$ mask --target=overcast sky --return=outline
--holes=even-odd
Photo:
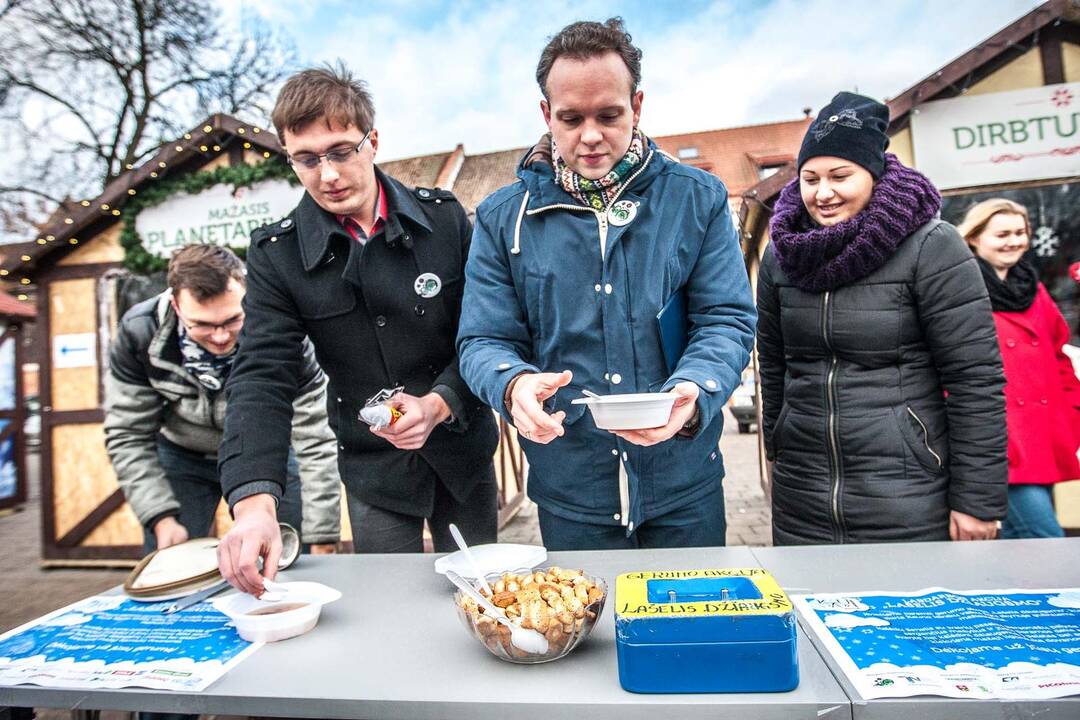
[[[448,150],[462,142],[469,154],[529,145],[544,129],[538,107],[540,95],[534,80],[536,62],[547,38],[572,21],[621,15],[643,54],[644,103],[641,126],[647,134],[660,135],[799,118],[803,107],[820,108],[838,89],[854,90],[884,99],[897,94],[1040,4],[1032,0],[846,0],[701,1],[677,0],[479,2],[467,0],[304,0],[221,0],[227,16],[238,21],[243,12],[254,12],[293,35],[303,62],[312,64],[341,59],[368,82],[375,96],[382,160]]]

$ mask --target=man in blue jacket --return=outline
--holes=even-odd
[[[494,193],[478,207],[468,267],[458,341],[462,375],[473,391],[517,426],[530,463],[529,494],[538,505],[541,534],[549,550],[724,545],[723,464],[718,452],[723,403],[739,382],[752,345],[756,315],[724,186],[715,176],[666,158],[637,128],[644,94],[639,90],[641,54],[617,17],[604,23],[579,22],[562,29],[544,49],[536,73],[544,99],[539,103],[550,132],[520,163],[517,182]],[[678,396],[666,426],[616,433],[597,429],[581,405],[570,404],[586,389],[603,394],[672,391]],[[672,373],[666,367],[655,316],[676,293],[685,293],[689,341]]]

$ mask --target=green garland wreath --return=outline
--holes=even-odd
[[[249,187],[265,180],[284,179],[295,185],[299,185],[299,181],[286,163],[280,157],[273,157],[259,164],[242,164],[218,167],[210,171],[203,171],[162,178],[147,185],[125,203],[123,210],[124,221],[120,235],[120,242],[125,251],[124,266],[133,273],[147,274],[166,270],[169,259],[150,254],[146,249],[135,228],[135,219],[142,210],[159,204],[180,193],[195,194],[215,185],[226,184],[236,187]],[[231,247],[243,259],[246,254],[246,247]]]

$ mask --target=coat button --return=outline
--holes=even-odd
[[[276,243],[277,242],[277,238],[276,236],[272,236],[270,239],[271,244],[272,243]]]
[[[1016,343],[1013,339],[1008,339],[1006,342],[1007,347],[1015,347]]]
[[[718,385],[716,381],[712,379],[710,379],[705,382],[706,387],[710,390],[716,390]]]
[[[619,453],[618,449],[614,448],[611,451],[613,455],[618,456],[619,454]]]
[[[613,290],[612,284],[608,283],[609,284],[605,284],[604,289],[605,294],[609,294],[608,295],[612,294]]]
[[[388,320],[384,317],[386,316],[378,315],[375,320],[377,326],[381,328],[386,326]]]
[[[1031,345],[1036,347],[1039,345],[1039,341],[1037,339],[1033,339],[1031,342]]]
[[[1042,405],[1046,405],[1048,404],[1048,400],[1045,398],[1044,398],[1040,400],[1040,402]]]
[[[611,375],[610,381],[616,385],[620,384],[622,379],[620,374],[616,373]]]
[[[337,397],[336,399],[338,403],[340,403],[342,402],[342,398],[341,397]]]
[[[498,366],[498,370],[501,370],[500,371],[509,369],[511,367],[510,363],[506,363],[504,362],[505,363],[500,363]]]
[[[595,292],[599,293],[601,290],[602,289],[600,284],[598,282],[594,287]]]
[[[632,521],[628,523],[627,527],[627,531],[632,533],[634,529],[634,525],[633,521]]]
[[[421,304],[417,304],[414,308],[414,311],[417,316],[423,316],[425,313],[425,309]]]
[[[293,222],[290,218],[283,219],[280,224],[280,227],[284,229],[290,228]]]
[[[407,234],[404,234],[402,238],[404,242],[408,242],[411,241],[411,236]]]
[[[624,462],[628,462],[628,453],[624,451],[622,454],[622,459]]]
[[[345,446],[343,444],[339,444],[338,446],[339,450],[345,450]]]
[[[1021,406],[1022,406],[1025,404],[1023,399],[1019,399],[1018,397],[1017,402],[1017,404]]]
[[[616,513],[613,515],[613,519],[617,521],[621,520],[621,515],[620,513]]]
[[[419,189],[417,192],[420,197],[426,198],[430,197],[431,193],[429,190],[425,189]]]

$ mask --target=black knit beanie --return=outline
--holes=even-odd
[[[825,156],[839,157],[856,163],[870,172],[875,179],[880,178],[885,166],[884,153],[890,141],[886,133],[889,122],[889,111],[886,105],[867,97],[847,92],[840,92],[820,112],[806,133],[798,157],[798,169],[810,158]]]

